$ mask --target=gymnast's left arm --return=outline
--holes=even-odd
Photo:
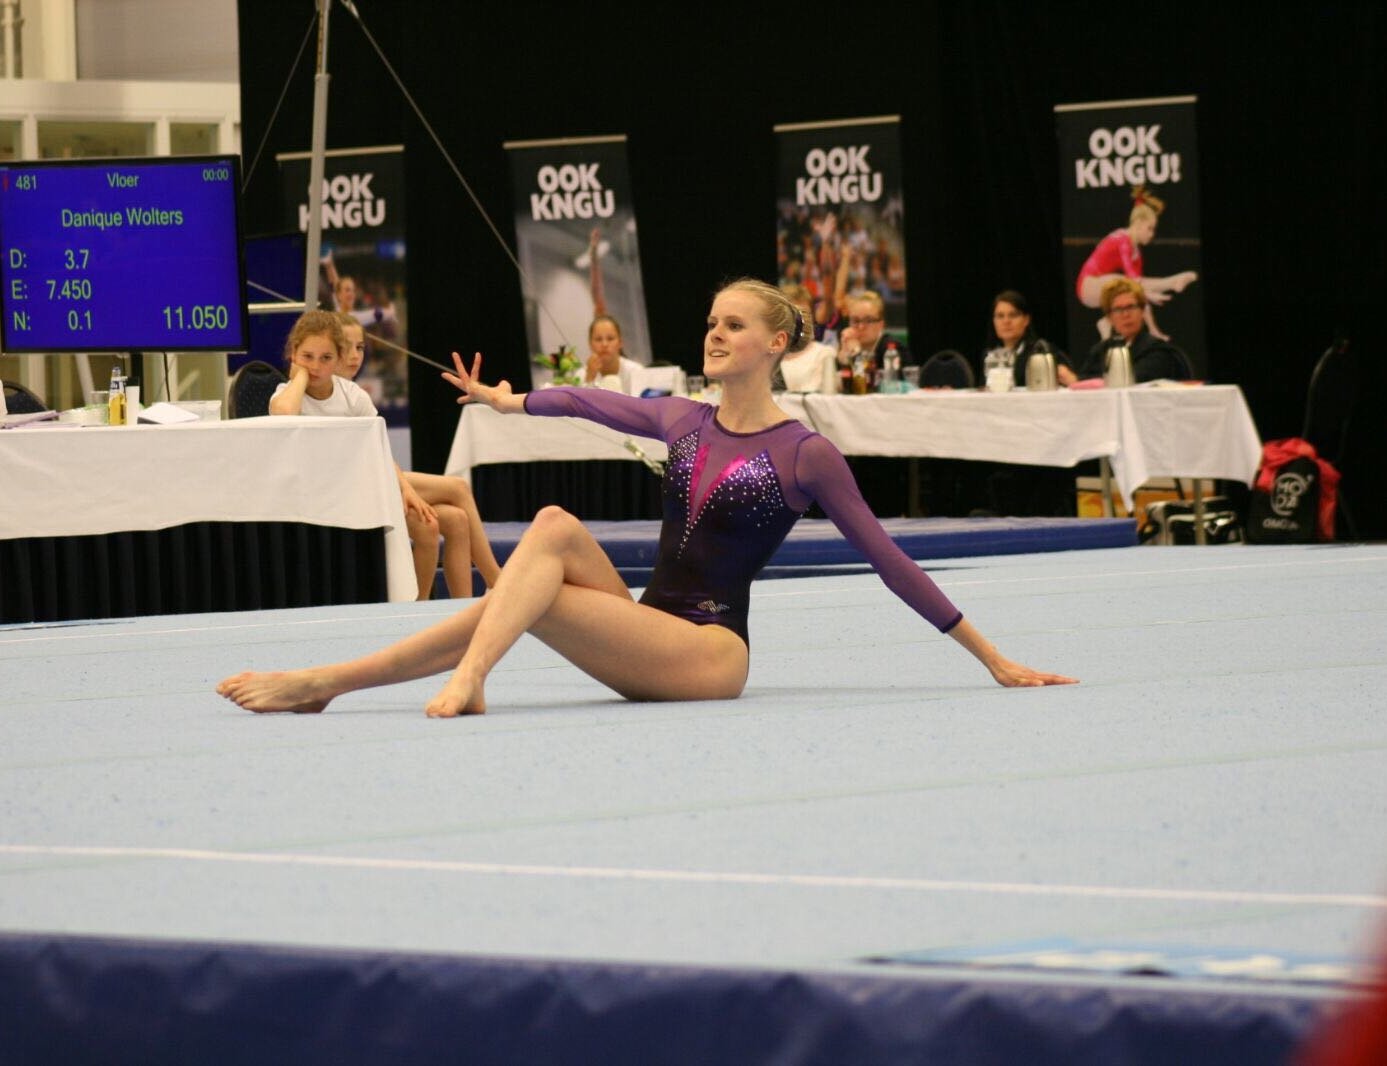
[[[837,448],[821,436],[813,435],[804,441],[796,458],[795,471],[800,487],[815,500],[853,546],[866,557],[888,588],[940,631],[947,634],[983,664],[998,683],[1006,687],[1027,687],[1074,683],[1075,679],[1035,670],[1006,658],[968,621],[932,579],[890,537],[862,497],[848,465]]]

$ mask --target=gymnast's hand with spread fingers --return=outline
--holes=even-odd
[[[1037,687],[1078,683],[1076,679],[1063,675],[1037,670],[1002,656],[995,646],[985,639],[967,618],[962,618],[947,634],[978,659],[989,671],[997,682],[1004,687]]]
[[[461,356],[453,351],[452,357],[456,373],[444,372],[441,376],[463,394],[456,400],[460,404],[480,402],[503,414],[524,412],[523,394],[514,394],[509,383],[503,380],[495,386],[487,386],[480,381],[482,357],[479,352],[474,354],[474,360],[470,370],[464,366]]]

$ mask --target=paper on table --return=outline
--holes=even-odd
[[[47,410],[49,411],[0,415],[0,427],[14,427],[57,420],[60,414],[56,411]]]
[[[149,423],[165,425],[199,421],[199,415],[194,412],[167,402],[160,402],[140,410],[139,423]]]

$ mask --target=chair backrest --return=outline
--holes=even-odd
[[[1319,358],[1313,370],[1307,391],[1304,421],[1301,437],[1313,445],[1320,457],[1338,465],[1342,460],[1354,405],[1360,390],[1356,357],[1347,339],[1340,339],[1329,347]]]
[[[230,382],[228,398],[228,414],[231,419],[267,415],[269,401],[279,384],[287,380],[283,372],[263,360],[251,360],[238,369]]]
[[[6,410],[11,414],[27,414],[43,412],[49,409],[37,395],[25,386],[19,383],[6,380],[2,382]]]
[[[975,387],[975,376],[971,365],[966,357],[958,350],[946,349],[932,354],[921,367],[920,386],[936,388],[940,387],[969,388]]]

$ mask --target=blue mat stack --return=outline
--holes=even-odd
[[[898,545],[913,559],[922,560],[1134,546],[1138,543],[1134,521],[1130,518],[903,518],[883,519],[883,525]],[[827,519],[803,519],[796,525],[763,572],[761,578],[798,577],[867,570],[867,563]],[[625,579],[632,587],[645,587],[656,557],[660,523],[652,520],[594,521],[586,523]],[[488,523],[486,529],[498,560],[504,564],[529,523]],[[436,580],[435,598],[446,598],[447,591],[440,571]],[[474,593],[482,591],[480,579],[474,577]]]

